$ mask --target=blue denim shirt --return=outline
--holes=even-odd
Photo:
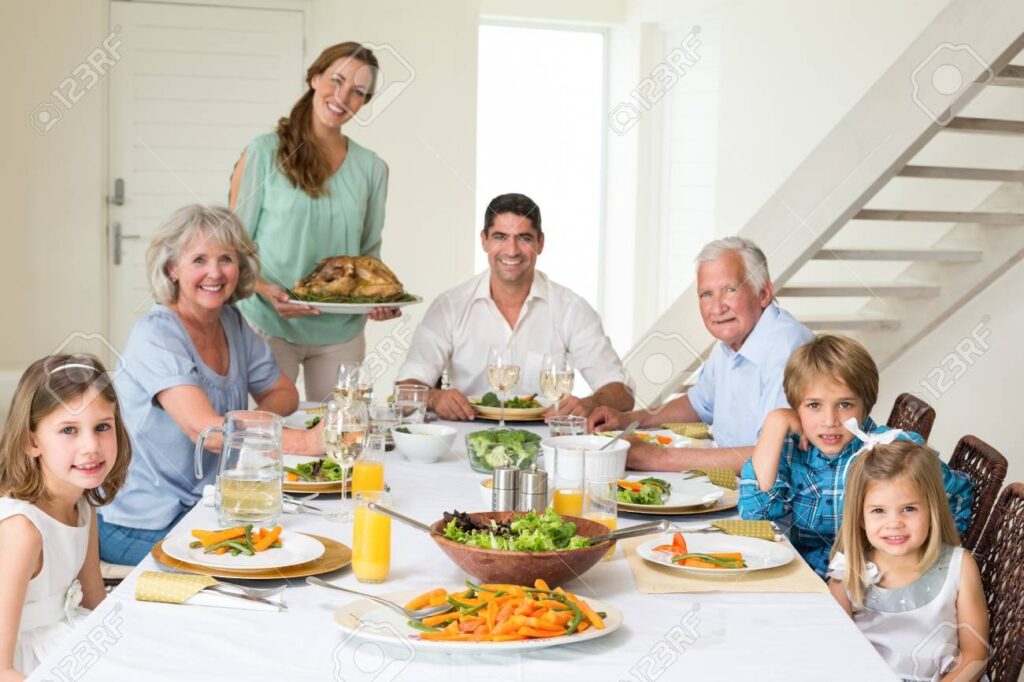
[[[807,451],[799,449],[799,436],[790,433],[783,445],[776,482],[768,491],[760,491],[751,459],[747,460],[741,471],[739,509],[743,519],[779,519],[792,512],[791,542],[816,573],[824,577],[828,566],[830,551],[841,527],[847,473],[856,453],[863,447],[863,442],[855,437],[838,455],[828,456],[812,445]],[[964,474],[950,470],[945,463],[941,463],[945,490],[958,532],[963,533],[969,523],[973,493],[973,482]],[[879,427],[869,418],[861,425],[864,432],[870,434],[888,431],[887,425]],[[918,434],[906,432],[899,437],[920,444],[925,443]]]

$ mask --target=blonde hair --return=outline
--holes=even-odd
[[[928,534],[922,549],[917,569],[923,571],[930,567],[938,558],[943,545],[958,546],[960,542],[944,489],[942,471],[938,454],[928,447],[908,441],[898,441],[887,445],[878,445],[856,457],[848,472],[842,523],[838,537],[832,549],[832,557],[837,552],[844,552],[847,566],[844,582],[852,603],[859,607],[864,601],[866,565],[870,547],[863,524],[865,498],[871,484],[878,482],[905,481],[915,488],[924,499],[929,517]]]
[[[810,382],[817,377],[829,377],[846,385],[864,404],[864,416],[869,415],[877,399],[879,379],[877,366],[868,351],[858,342],[848,337],[828,334],[822,334],[796,349],[790,357],[784,371],[783,387],[788,403],[794,410],[806,394]]]
[[[228,304],[247,298],[254,292],[259,273],[258,248],[235,214],[230,209],[222,207],[207,207],[197,204],[183,207],[174,212],[154,235],[146,254],[148,276],[155,299],[165,305],[177,302],[179,291],[177,282],[171,278],[167,267],[177,262],[183,250],[196,239],[201,237],[211,239],[222,246],[235,251],[238,258],[239,280]]]
[[[94,507],[109,504],[125,481],[131,457],[131,447],[112,382],[101,362],[92,355],[71,355],[63,354],[45,357],[33,363],[22,376],[15,391],[0,443],[0,494],[35,504],[48,498],[40,458],[29,455],[30,435],[36,431],[40,422],[55,410],[94,389],[113,406],[117,449],[115,464],[99,488],[85,490],[84,496]]]

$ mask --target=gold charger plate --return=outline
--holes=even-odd
[[[325,546],[324,554],[316,560],[302,564],[263,570],[235,570],[198,565],[174,559],[162,550],[163,541],[158,542],[152,549],[151,554],[158,562],[176,570],[218,577],[258,580],[267,579],[281,579],[302,577],[332,572],[350,564],[352,555],[351,549],[338,541],[307,533],[306,535],[319,541]]]
[[[294,482],[285,481],[282,488],[284,492],[301,494],[306,493],[341,493],[342,485],[340,481],[326,482],[309,482],[302,484],[298,484]],[[351,478],[348,482],[351,483]]]
[[[711,506],[688,506],[684,507],[657,505],[638,505],[626,503],[618,503],[618,510],[628,513],[663,516],[668,515],[691,515],[712,513],[732,509],[738,506],[739,493],[735,490],[726,490],[726,494]]]

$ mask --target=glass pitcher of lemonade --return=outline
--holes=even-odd
[[[199,435],[194,453],[195,474],[198,479],[204,478],[203,458],[209,456],[204,449],[206,439],[213,433],[219,433],[222,438],[215,488],[215,506],[219,523],[224,527],[248,524],[270,526],[275,524],[282,512],[282,419],[278,415],[260,411],[232,411],[225,415],[223,425],[207,427]]]

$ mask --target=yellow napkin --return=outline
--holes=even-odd
[[[149,601],[178,604],[183,604],[207,587],[218,584],[217,580],[209,576],[192,574],[169,573],[157,571],[144,571],[139,577],[136,584],[136,599],[142,601]]]
[[[737,480],[735,472],[731,469],[725,467],[719,468],[706,467],[708,468],[691,469],[690,471],[706,475],[711,483],[717,486],[733,490],[737,489]]]
[[[641,558],[635,549],[642,543],[648,541],[647,537],[619,541],[639,592],[647,594],[719,592],[748,593],[829,593],[826,583],[818,577],[801,557],[797,556],[785,566],[730,576],[706,577],[651,563]]]
[[[707,424],[700,422],[693,422],[691,423],[670,423],[662,424],[662,428],[671,430],[681,436],[687,437],[692,439],[703,440],[710,438],[710,431]]]
[[[776,535],[770,521],[756,520],[723,520],[712,522],[712,526],[716,527],[728,534],[749,537],[771,541],[775,541]]]

